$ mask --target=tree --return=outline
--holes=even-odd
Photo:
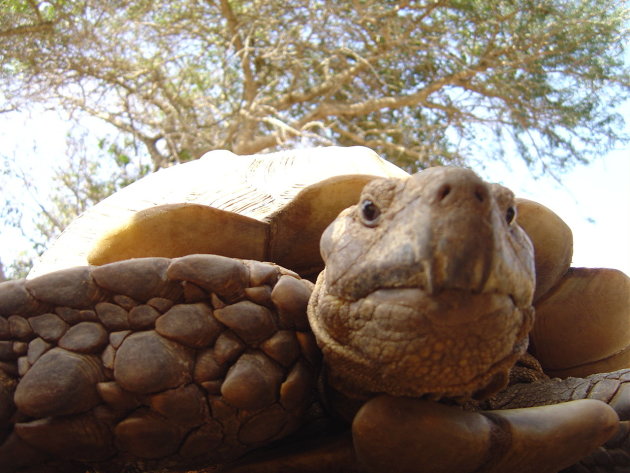
[[[330,144],[366,145],[409,171],[435,164],[469,164],[489,158],[501,159],[513,150],[533,168],[552,173],[605,152],[627,137],[622,136],[623,122],[612,106],[628,98],[630,72],[623,60],[623,46],[628,41],[628,11],[616,0],[435,0],[388,2],[381,0],[327,1],[279,0],[153,0],[102,2],[91,0],[0,0],[0,85],[0,112],[29,109],[34,103],[63,110],[78,123],[87,116],[102,119],[123,134],[113,146],[76,154],[59,170],[59,185],[50,199],[40,200],[44,217],[39,222],[37,244],[54,235],[82,208],[148,170],[143,165],[126,165],[148,157],[153,169],[196,158],[211,149],[229,149],[241,155],[295,146]],[[13,203],[0,212],[0,217],[19,225],[21,212]],[[94,166],[110,169],[111,175],[98,174]]]
[[[197,157],[210,149],[226,148],[242,155],[302,144],[362,144],[411,169],[437,163],[466,162],[476,153],[499,155],[514,144],[523,159],[552,169],[560,168],[610,147],[619,138],[620,120],[609,106],[627,95],[629,74],[621,59],[628,15],[615,0],[437,0],[390,2],[371,0],[344,1],[266,0],[148,1],[128,2],[4,0],[0,45],[5,54],[0,66],[4,94],[13,109],[37,100],[102,118],[142,143],[155,168]]]

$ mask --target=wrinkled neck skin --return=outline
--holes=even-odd
[[[449,398],[457,400],[482,399],[503,388],[507,384],[509,370],[526,349],[528,333],[533,323],[534,260],[532,243],[515,221],[514,195],[507,188],[483,182],[472,171],[456,168],[432,168],[405,179],[377,179],[366,186],[357,205],[343,211],[321,237],[321,252],[327,267],[319,276],[309,307],[309,320],[324,354],[329,384],[345,396],[356,399],[364,399],[377,393],[414,397]]]

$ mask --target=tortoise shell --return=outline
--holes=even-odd
[[[214,151],[206,154],[201,159],[158,171],[145,177],[107,198],[73,221],[36,264],[28,277],[33,277],[63,268],[88,264],[100,265],[129,258],[151,256],[173,257],[201,253],[275,262],[302,274],[317,274],[322,266],[319,250],[319,239],[324,229],[340,211],[354,203],[364,185],[376,177],[405,177],[407,173],[363,147],[328,147],[250,156],[239,156],[227,151]]]
[[[364,185],[375,177],[406,177],[407,173],[365,147],[325,147],[280,152],[265,155],[239,156],[227,151],[211,151],[200,159],[156,172],[123,189],[95,206],[76,219],[35,265],[28,278],[65,268],[86,264],[99,265],[132,258],[161,256],[170,258],[193,254],[214,254],[276,263],[312,280],[323,268],[318,241],[324,230],[340,211],[355,203]],[[535,247],[536,287],[534,301],[538,316],[530,338],[532,351],[550,375],[579,376],[630,366],[630,327],[628,309],[630,305],[630,279],[619,270],[570,268],[573,247],[572,232],[561,218],[542,204],[525,199],[517,199],[518,224],[527,232]]]

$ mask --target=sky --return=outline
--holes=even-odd
[[[574,246],[572,267],[605,267],[618,269],[630,276],[630,148],[626,147],[593,159],[591,164],[577,167],[567,173],[560,176],[561,183],[548,176],[536,179],[530,174],[523,163],[516,161],[506,165],[498,163],[490,164],[486,170],[479,173],[488,180],[500,183],[513,190],[517,196],[527,198],[539,202],[552,210],[568,224],[573,233]]]
[[[534,200],[550,208],[571,227],[574,237],[573,266],[617,268],[630,276],[630,146],[599,157],[593,157],[591,165],[581,165],[560,176],[560,183],[550,176],[536,178],[519,159],[513,159],[506,163],[493,162],[485,163],[485,168],[476,170],[484,179],[502,184],[512,189],[517,196]],[[66,146],[64,141],[69,124],[55,112],[42,112],[31,116],[24,114],[0,115],[0,141],[3,153],[15,157],[21,168],[32,176],[36,188],[43,199],[51,185],[52,168],[63,163]],[[32,246],[17,229],[9,228],[0,221],[0,260],[6,266],[21,252]],[[28,200],[33,213],[38,211],[31,197],[27,195],[14,183],[9,183],[9,188],[0,189],[1,196],[13,195]],[[100,137],[99,124],[93,123],[88,125]],[[630,112],[624,113],[630,130]]]

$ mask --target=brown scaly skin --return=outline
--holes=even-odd
[[[383,391],[363,404],[352,424],[352,438],[343,434],[300,453],[292,443],[270,458],[246,456],[241,463],[226,464],[255,448],[292,433],[300,425],[313,400],[319,357],[304,314],[311,286],[275,265],[198,255],[176,259],[154,258],[56,272],[31,281],[6,282],[0,288],[0,379],[0,464],[4,471],[29,473],[85,471],[84,464],[105,472],[117,472],[129,466],[147,470],[221,464],[226,472],[331,471],[534,472],[552,472],[575,463],[614,435],[606,450],[597,451],[582,463],[593,472],[613,459],[620,465],[630,449],[625,422],[630,406],[629,373],[619,372],[579,381],[554,381],[548,390],[544,384],[515,385],[487,402],[487,409],[527,406],[581,399],[557,406],[473,412],[423,399],[398,398],[391,394],[455,398],[484,397],[503,386],[509,367],[524,349],[524,337],[530,325],[533,282],[531,247],[517,225],[511,224],[511,193],[485,184],[468,171],[433,171],[432,180],[414,177],[406,181],[379,181],[367,187],[363,198],[380,206],[380,216],[367,209],[365,229],[353,230],[358,210],[347,211],[325,234],[322,247],[328,266],[312,302],[310,315],[330,366],[328,376],[335,389],[361,399]],[[432,372],[418,346],[418,357],[387,342],[396,339],[425,338],[439,368]],[[373,359],[366,364],[356,353],[375,353],[386,356],[396,352],[404,361],[390,367]],[[342,314],[359,318],[343,320],[317,307],[341,306]],[[349,344],[340,353],[326,343],[344,336]],[[360,318],[376,313],[379,330],[373,331]],[[379,230],[384,225],[405,229],[400,234]],[[450,308],[440,320],[432,305]],[[361,231],[372,232],[368,252]],[[450,357],[459,354],[454,366],[439,365]],[[427,321],[429,325],[409,323],[409,315]],[[478,349],[466,336],[483,338]],[[504,336],[488,336],[487,330],[503,331]],[[364,347],[365,332],[375,339]],[[474,308],[474,312],[456,310],[462,305]],[[418,376],[428,368],[433,379]],[[366,366],[380,375],[360,371]],[[467,378],[463,383],[449,370]],[[344,230],[355,238],[343,240]]]
[[[0,378],[0,463],[3,473],[85,471],[85,465],[111,473],[133,466],[147,471],[162,468],[185,469],[234,460],[248,451],[293,432],[301,424],[304,412],[312,404],[320,357],[306,319],[306,307],[312,284],[273,264],[238,260],[210,255],[195,255],[177,259],[153,258],[126,261],[95,268],[80,267],[52,273],[30,281],[14,281],[0,285],[0,365],[7,376]]]

